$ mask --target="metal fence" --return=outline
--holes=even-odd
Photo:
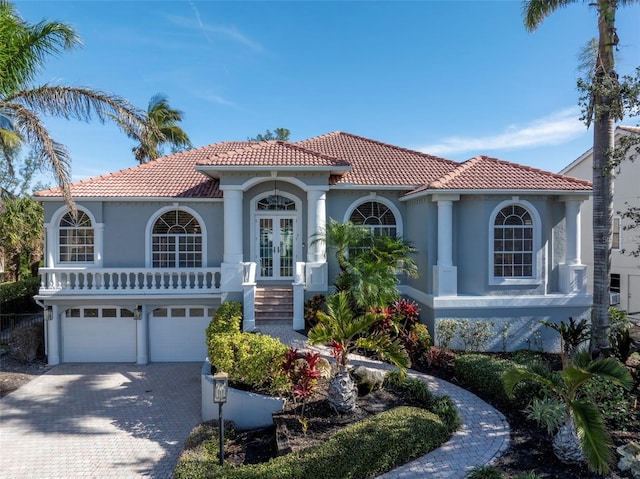
[[[19,328],[26,327],[36,324],[44,324],[44,316],[43,312],[35,312],[37,313],[13,314],[14,313],[6,314],[0,314],[0,332],[3,338],[9,335],[14,330]]]

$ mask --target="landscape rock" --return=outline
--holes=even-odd
[[[382,388],[386,374],[384,371],[379,370],[362,366],[356,366],[351,372],[358,388],[359,393],[363,395]]]
[[[618,464],[618,468],[623,472],[629,472],[634,479],[640,479],[640,444],[632,441],[625,445],[619,447],[615,450],[622,456]]]

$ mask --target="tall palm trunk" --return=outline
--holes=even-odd
[[[594,79],[595,91],[593,100],[595,113],[594,124],[593,169],[593,237],[594,259],[594,290],[592,318],[592,338],[591,349],[597,353],[609,348],[608,334],[609,330],[609,321],[608,312],[610,305],[609,293],[610,249],[613,203],[613,181],[610,154],[614,148],[614,128],[616,95],[610,88],[618,81],[614,66],[613,48],[618,42],[615,27],[615,17],[617,0],[598,0],[599,15],[598,19],[599,39],[597,64]]]

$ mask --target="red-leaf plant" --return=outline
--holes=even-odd
[[[318,380],[323,374],[322,370],[318,368],[318,363],[321,357],[319,353],[310,351],[302,352],[295,348],[290,348],[286,355],[281,367],[291,382],[291,395],[297,411],[299,400],[301,404],[300,416],[298,419],[302,426],[303,432],[306,433],[308,426],[307,418],[303,417],[307,399],[312,396],[316,389]]]

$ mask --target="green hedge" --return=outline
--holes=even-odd
[[[402,406],[350,425],[344,428],[323,444],[273,459],[267,463],[235,467],[228,465],[220,468],[216,454],[184,454],[177,466],[174,478],[179,479],[206,479],[210,478],[225,479],[353,479],[374,477],[397,467],[438,447],[449,439],[451,434],[445,423],[433,413],[421,408]]]
[[[40,285],[40,277],[32,277],[30,278],[14,282],[0,283],[0,303],[5,303],[26,298],[30,298],[34,296],[38,293]]]
[[[532,367],[540,362],[534,354],[520,354],[509,360],[496,358],[482,354],[466,354],[455,357],[455,377],[472,388],[486,398],[495,400],[504,403],[513,402],[520,406],[525,406],[533,397],[540,396],[541,392],[540,385],[527,381],[521,382],[514,391],[514,399],[510,401],[505,392],[502,377],[505,371],[519,366]]]

